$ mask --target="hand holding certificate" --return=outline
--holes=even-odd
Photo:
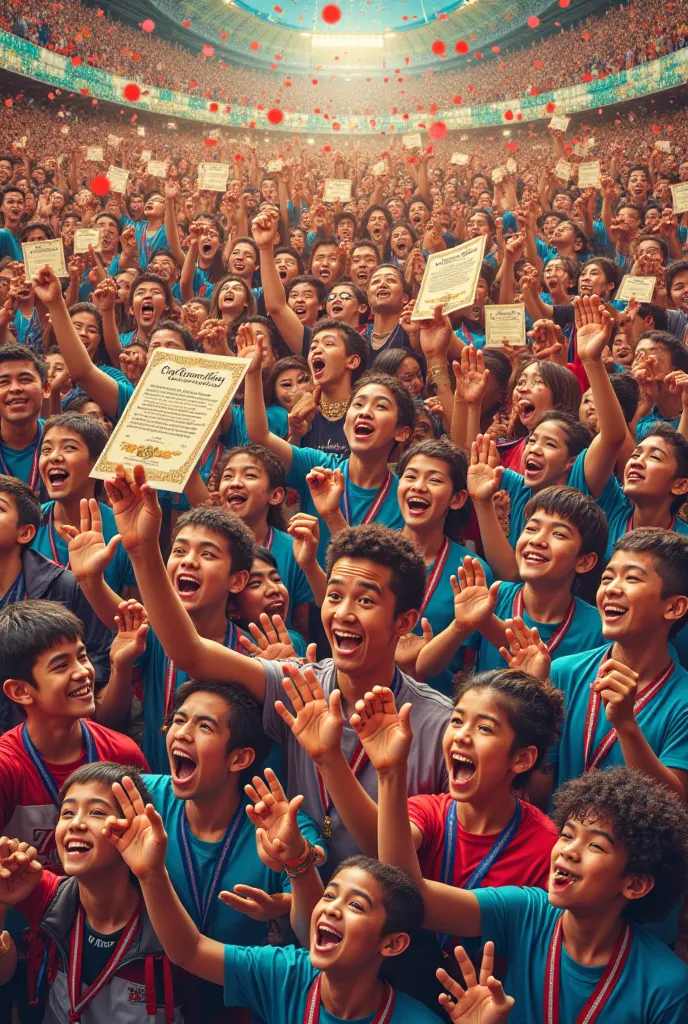
[[[581,189],[591,187],[597,189],[601,188],[601,167],[599,161],[590,161],[579,164],[578,173],[578,187]]]
[[[227,186],[227,182],[229,175],[229,164],[225,163],[200,163],[198,169],[198,185],[200,190],[216,191],[225,193]]]
[[[328,203],[332,203],[338,200],[343,203],[347,203],[351,201],[352,193],[352,181],[348,179],[326,179],[323,194],[323,202]]]
[[[655,277],[646,277],[627,275],[626,274],[615,297],[620,300],[629,301],[634,298],[639,302],[652,302],[654,291],[657,283]]]
[[[110,190],[116,193],[124,195],[126,191],[129,174],[128,170],[118,167],[115,165],[110,165],[107,175],[110,185]]]
[[[25,272],[25,281],[29,282],[46,265],[50,267],[58,278],[68,277],[68,272],[66,267],[63,243],[61,238],[22,243],[23,260]]]
[[[436,307],[441,305],[444,315],[473,304],[477,289],[487,236],[479,236],[451,249],[431,254],[428,259],[411,320],[415,321],[432,318]]]
[[[673,202],[673,212],[679,214],[688,211],[688,182],[682,182],[682,183],[671,185],[672,198]]]
[[[82,228],[76,228],[74,238],[74,254],[79,254],[88,252],[91,245],[95,251],[100,250],[100,233],[98,229]]]
[[[130,469],[139,463],[144,465],[148,481],[155,488],[181,493],[199,458],[246,373],[250,360],[245,358],[219,356],[175,350],[158,349],[152,354],[134,394],[90,474],[95,479],[111,479],[119,463]]]
[[[521,303],[498,305],[488,305],[484,307],[485,317],[486,339],[485,343],[486,347],[502,347],[506,341],[511,347],[518,347],[526,344],[525,316],[525,306]]]

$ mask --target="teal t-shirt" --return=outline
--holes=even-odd
[[[288,533],[273,528],[270,549],[276,561],[279,574],[289,593],[289,610],[287,626],[291,623],[294,609],[298,606],[313,601],[313,593],[304,572],[299,566],[294,556],[293,549],[293,539]]]
[[[51,514],[56,502],[50,501],[42,505],[42,522],[31,545],[36,551],[63,566],[67,566],[69,562],[68,545],[56,529],[51,527]],[[114,592],[121,596],[126,586],[136,587],[135,574],[128,554],[120,542],[110,564],[104,571],[104,579]],[[99,503],[104,538],[106,543],[119,533],[116,524],[114,514],[110,506]]]
[[[249,444],[250,440],[247,432],[244,406],[232,404],[233,419],[229,430],[220,436],[220,440],[226,449]],[[288,434],[288,414],[285,408],[277,404],[271,404],[265,408],[270,432],[285,439]]]
[[[340,469],[343,473],[348,492],[350,505],[350,525],[360,525],[378,495],[378,489],[362,488],[350,482],[348,476],[348,458],[316,449],[308,448],[298,448],[292,445],[292,464],[287,474],[287,484],[299,493],[301,511],[315,516],[319,515],[311,498],[306,476],[316,466],[332,469]],[[389,527],[400,532],[405,526],[397,498],[398,478],[392,473],[391,486],[374,521],[376,524]],[[318,560],[323,566],[330,535],[326,526],[320,519],[320,541],[318,549]]]
[[[439,581],[423,613],[423,617],[427,618],[435,636],[447,628],[454,619],[454,595],[450,582],[450,577],[456,574],[466,555],[476,559],[476,554],[457,542],[451,542],[448,557]],[[456,652],[449,666],[442,673],[424,680],[427,684],[447,695],[451,695],[453,678],[463,667],[465,648],[478,646],[481,637],[474,631]],[[487,585],[491,586],[494,581],[493,574],[484,559],[479,559],[486,573]],[[422,630],[420,619],[413,632],[421,636]],[[428,577],[432,569],[432,566],[427,569]]]
[[[129,401],[134,393],[135,387],[128,379],[124,373],[118,368],[106,365],[102,365],[98,367],[116,382],[118,389],[118,403],[115,418],[115,423],[119,422]]]
[[[552,661],[598,647],[604,643],[600,616],[596,608],[579,598],[575,598],[573,618],[568,629],[552,653]],[[522,583],[505,582],[501,581],[494,615],[503,620],[514,617],[514,604],[517,592],[523,587]],[[497,648],[488,642],[485,637],[481,637],[478,655],[478,670],[483,671],[507,667]],[[536,627],[543,641],[548,644],[560,624],[540,623],[531,618],[524,607],[522,616],[525,623],[529,628]]]
[[[37,434],[33,443],[23,449],[17,449],[7,446],[0,437],[0,471],[7,475],[15,477],[25,483],[29,484],[34,464],[34,458],[37,454],[37,450],[40,446],[45,421],[39,418],[37,422]]]
[[[650,434],[651,434],[655,423],[667,423],[677,430],[680,422],[680,417],[671,418],[662,416],[655,405],[650,412],[639,419],[636,425],[636,437],[638,441],[642,440]]]
[[[242,815],[231,851],[227,859],[217,891],[233,891],[235,885],[244,884],[260,889],[272,895],[291,891],[291,884],[287,874],[274,872],[263,864],[256,851],[255,828],[244,811],[248,798],[242,798]],[[166,865],[172,884],[184,907],[200,928],[195,903],[185,869],[179,839],[185,803],[174,795],[171,777],[167,775],[144,775],[143,780],[150,790],[156,810],[160,813],[169,839],[166,857]],[[203,932],[215,940],[225,943],[239,943],[246,946],[261,946],[267,942],[268,923],[256,921],[228,906],[217,898],[209,911]],[[207,842],[196,838],[187,828],[187,833],[196,866],[198,886],[203,900],[212,882],[215,868],[221,847],[221,842]],[[298,821],[301,832],[312,844],[325,846],[314,822],[306,815],[299,812]]]
[[[225,971],[224,998],[226,1006],[246,1006],[267,1021],[282,1024],[302,1024],[309,990],[318,973],[311,965],[308,950],[292,947],[251,947],[225,945]],[[389,1020],[391,1024],[437,1024],[438,1017],[421,1003],[397,991],[394,1009]],[[321,1004],[318,1024],[338,1024],[343,1019],[330,1015]],[[355,1024],[372,1024],[375,1013],[356,1020]]]
[[[516,1000],[508,1024],[544,1024],[544,988],[547,956],[553,930],[561,911],[549,903],[547,893],[539,889],[507,886],[498,888],[480,888],[473,891],[480,905],[483,941],[494,940],[496,956],[507,958],[508,966],[503,989]],[[631,948],[621,976],[596,1020],[598,1024],[684,1024],[688,1019],[688,967],[652,933],[642,926],[633,926]],[[560,1006],[558,1024],[576,1024],[583,1008],[601,978],[605,968],[584,966],[572,960],[562,942],[560,977]]]
[[[515,548],[517,540],[523,531],[525,524],[524,510],[529,500],[536,492],[530,487],[526,485],[522,475],[506,468],[503,475],[500,487],[508,493],[510,501],[509,522],[509,542],[512,548]],[[584,477],[583,467],[587,449],[584,449],[577,457],[567,476],[566,484],[579,490],[582,489],[573,481],[577,474]]]

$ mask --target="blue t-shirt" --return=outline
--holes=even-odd
[[[139,262],[141,269],[147,268],[155,253],[161,250],[169,250],[168,240],[164,224],[154,231],[149,231],[149,225],[147,219],[136,222],[131,222],[130,226],[134,226],[139,249]]]
[[[35,439],[30,445],[23,449],[15,449],[5,444],[0,437],[0,471],[5,474],[14,477],[28,484],[30,481],[34,460],[41,443],[44,423],[43,419],[37,418],[37,434]]]
[[[309,990],[318,973],[311,965],[308,950],[292,946],[247,948],[242,945],[225,945],[224,1005],[247,1007],[271,1024],[302,1024]],[[390,1024],[437,1024],[438,1017],[419,1002],[397,991],[393,1013],[389,1019]],[[330,1015],[321,1004],[318,1024],[344,1024],[343,1019]],[[375,1013],[356,1020],[355,1024],[372,1024]]]
[[[471,322],[470,327],[467,322],[463,321],[454,331],[455,336],[467,345],[472,345],[476,348],[480,349],[484,348],[486,341],[486,333],[479,325]]]
[[[79,302],[89,302],[91,294],[95,287],[88,277],[93,268],[87,266],[83,272],[81,282],[79,288]],[[114,278],[119,272],[120,255],[113,257],[113,259],[105,269],[108,277]]]
[[[340,469],[343,473],[350,503],[350,525],[360,525],[378,494],[378,489],[362,488],[349,481],[348,474],[348,458],[343,457],[309,448],[297,448],[292,445],[292,464],[287,474],[287,485],[295,489],[299,495],[301,510],[316,517],[318,514],[311,497],[306,477],[313,468],[319,466],[331,469]],[[391,528],[400,532],[405,525],[397,499],[398,478],[392,473],[391,485],[374,522]],[[323,564],[330,537],[329,531],[324,522],[320,520],[320,541],[318,549],[318,561]]]
[[[477,557],[474,553],[459,543],[451,542],[448,557],[439,581],[422,615],[429,621],[435,636],[448,627],[455,617],[454,608],[454,595],[450,582],[451,575],[456,575],[458,569],[463,563],[464,556]],[[465,647],[478,647],[480,640],[480,634],[474,631],[456,652],[450,664],[441,674],[423,680],[429,685],[443,693],[451,695],[453,678],[463,667]],[[484,560],[478,559],[485,570],[487,585],[491,586],[494,581],[492,572]],[[420,619],[413,631],[418,635],[423,634]],[[428,577],[432,570],[431,565],[427,570]]]
[[[260,889],[272,895],[291,891],[291,883],[286,873],[277,873],[265,866],[258,856],[256,849],[255,828],[246,814],[245,809],[248,799],[242,796],[241,818],[233,845],[221,876],[221,882],[217,891],[233,891],[236,884],[244,884]],[[160,813],[169,839],[166,857],[166,865],[173,886],[187,912],[200,927],[192,892],[186,875],[179,835],[184,815],[185,802],[174,795],[171,776],[167,775],[144,775],[143,780],[151,793],[156,810]],[[254,920],[228,906],[217,898],[208,913],[203,933],[219,942],[228,943],[236,942],[246,946],[261,946],[267,942],[268,923]],[[199,840],[188,828],[187,835],[196,865],[197,879],[202,901],[209,888],[222,843]],[[301,832],[315,845],[325,846],[315,824],[307,815],[299,812],[298,821]]]
[[[15,312],[12,324],[16,332],[17,343],[22,344],[30,344],[29,333],[31,330],[35,335],[35,326],[40,323],[37,310],[34,308],[30,317],[27,318],[19,309]],[[42,342],[39,354],[43,355]]]
[[[523,531],[525,524],[525,508],[529,500],[536,492],[530,487],[526,485],[522,475],[506,468],[503,475],[500,487],[508,493],[510,500],[509,523],[509,542],[512,548],[515,548],[517,540]],[[566,484],[576,489],[581,490],[577,483],[572,482],[579,477],[584,477],[584,463],[587,449],[584,449],[577,457],[568,474]]]
[[[15,261],[23,262],[23,253],[19,239],[8,229],[4,228],[0,230],[0,259],[6,257],[10,257]]]
[[[55,501],[50,501],[42,504],[42,522],[30,546],[53,561],[57,560],[60,565],[67,566],[69,562],[68,546],[56,528],[50,529],[50,520]],[[110,564],[104,571],[104,579],[114,592],[121,596],[126,586],[136,587],[135,574],[128,554],[120,542]],[[99,509],[101,514],[104,540],[107,544],[118,532],[113,511],[110,506],[99,502]],[[55,552],[50,540],[55,544]]]
[[[503,989],[516,1000],[508,1024],[542,1024],[544,1017],[544,986],[548,950],[554,927],[562,911],[549,903],[547,893],[540,889],[506,886],[498,888],[480,888],[473,891],[481,909],[483,941],[494,940],[496,956],[509,960]],[[684,1024],[688,1019],[688,967],[645,927],[633,926],[631,948],[622,975],[597,1019],[598,1024]],[[571,959],[562,941],[560,976],[560,995],[559,1024],[575,1024],[584,1006],[602,977],[605,967],[588,967]]]
[[[194,271],[192,286],[194,296],[203,297],[210,299],[212,295],[215,286],[210,280],[210,270],[202,268],[196,264]]]
[[[657,406],[654,406],[650,412],[639,419],[636,425],[636,437],[639,442],[652,433],[655,423],[668,423],[677,430],[680,422],[680,416],[673,418],[662,416]]]
[[[574,614],[570,626],[551,655],[553,661],[560,658],[598,647],[604,643],[600,616],[596,608],[579,598],[575,598]],[[499,587],[495,615],[502,620],[514,617],[514,603],[517,592],[523,587],[522,583],[502,582]],[[478,667],[480,671],[506,668],[507,664],[501,657],[497,648],[482,637],[480,643],[478,658]],[[522,618],[528,628],[536,627],[543,642],[548,643],[560,624],[544,624],[531,619],[524,606]]]

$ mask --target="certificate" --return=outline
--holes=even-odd
[[[198,187],[202,190],[207,190],[225,193],[229,174],[229,164],[225,163],[200,163],[198,169]]]
[[[500,167],[497,167],[492,170],[491,175],[492,182],[496,184],[500,183],[504,180],[505,174],[504,168]]]
[[[147,174],[157,178],[166,178],[167,174],[167,164],[165,161],[153,160],[148,159],[147,168]]]
[[[250,359],[219,356],[160,348],[153,353],[130,401],[90,474],[94,479],[111,479],[119,463],[130,469],[140,463],[144,465],[148,481],[155,488],[181,493],[208,442],[246,373]]]
[[[110,183],[110,187],[111,191],[125,195],[129,176],[129,171],[111,164],[106,175]]]
[[[676,214],[688,211],[688,182],[676,184],[671,185],[672,198],[673,202],[673,209]]]
[[[374,165],[371,170],[371,173],[376,176],[380,176],[386,173],[386,165],[384,160],[381,160]]]
[[[284,163],[282,159],[278,159],[267,162],[267,169],[269,173],[274,173],[282,171]]]
[[[145,137],[146,135],[146,130],[145,126],[143,126],[139,125],[138,127],[137,125],[137,135],[140,137]]]
[[[432,254],[428,258],[419,292],[411,319],[415,321],[433,317],[435,306],[442,306],[445,314],[472,304],[476,293],[486,241],[486,235],[481,235],[449,250]]]
[[[93,162],[102,162],[104,159],[104,154],[102,146],[90,146],[86,148],[86,161]]]
[[[402,143],[405,149],[422,148],[422,135],[417,131],[416,133],[407,133],[402,136]]]
[[[451,155],[450,164],[457,166],[467,166],[470,158],[467,154],[457,152]]]
[[[555,114],[549,123],[549,128],[555,130],[566,132],[570,123],[570,117],[563,115],[557,115]]]
[[[655,149],[660,152],[669,154],[671,151],[671,143],[667,140],[660,140],[655,143]]]
[[[513,347],[524,346],[526,342],[525,307],[522,303],[499,305],[484,305],[486,337],[485,347],[502,347],[505,341]]]
[[[352,193],[352,181],[349,179],[326,179],[324,189],[323,198],[323,202],[330,203],[337,201],[347,203],[351,201]]]
[[[578,188],[592,187],[598,189],[601,187],[601,170],[599,161],[588,161],[580,164],[578,170]]]
[[[656,285],[656,278],[627,275],[623,279],[617,294],[616,298],[620,300],[629,301],[634,298],[639,302],[644,302],[651,303]]]
[[[562,159],[560,159],[557,164],[555,170],[555,178],[566,183],[572,178],[572,164]]]
[[[147,164],[151,160],[152,156],[152,150],[141,150],[141,162]]]
[[[75,230],[74,241],[74,254],[87,253],[90,245],[95,250],[100,250],[100,232],[96,229],[86,229],[80,228]]]
[[[23,243],[22,244],[23,261],[25,270],[25,281],[31,281],[34,275],[46,265],[50,267],[58,278],[68,276],[65,260],[63,243],[61,238]]]
[[[118,147],[121,141],[121,138],[113,134],[109,134],[106,140],[108,145],[112,147]]]
[[[506,169],[509,174],[515,174],[517,170],[517,163],[514,158],[509,158],[506,162]]]

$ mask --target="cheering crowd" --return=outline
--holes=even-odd
[[[687,1024],[688,994],[683,907],[688,871],[688,212],[675,212],[673,186],[688,182],[688,118],[678,100],[602,118],[592,111],[563,131],[543,125],[447,137],[411,150],[395,139],[235,135],[123,113],[6,77],[0,112],[0,1024],[202,1022],[537,1024]],[[181,494],[152,488],[141,465],[101,482],[90,475],[113,430],[133,403],[149,358],[159,348],[247,361],[247,373]],[[486,240],[475,297],[465,308],[414,318],[428,259],[480,236]],[[8,8],[43,45],[69,46],[80,20],[84,60],[106,20],[69,2],[27,14]],[[596,19],[606,25],[647,16],[632,62],[683,44],[680,11],[641,3]],[[46,264],[27,277],[23,243],[62,239],[66,275]],[[487,334],[491,310],[522,305],[526,328],[521,343]],[[228,165],[224,191],[199,187],[205,162]],[[597,70],[628,65],[616,31]],[[600,161],[599,186],[578,187],[578,164]],[[328,178],[351,181],[350,202],[327,199]],[[160,45],[152,34],[139,46],[149,72]],[[113,191],[111,165],[129,172],[124,192]],[[99,241],[76,252],[81,229],[94,229]],[[506,63],[524,91],[526,72],[511,54]],[[435,102],[433,80],[424,80],[423,103]]]

